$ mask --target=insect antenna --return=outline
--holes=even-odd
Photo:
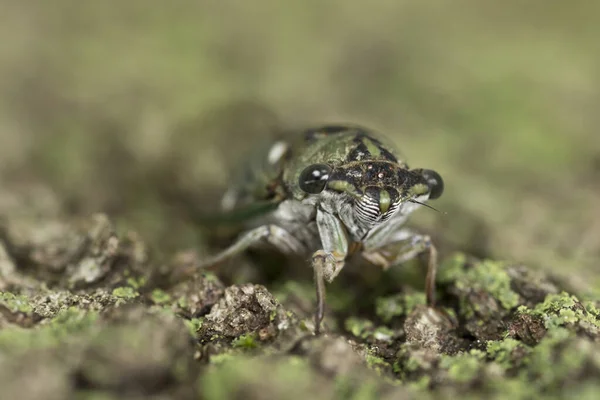
[[[445,214],[447,214],[446,213],[439,210],[425,203],[423,203],[413,199],[410,199],[409,202],[421,205],[433,210],[440,213]]]

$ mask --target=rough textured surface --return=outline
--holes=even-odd
[[[0,398],[274,398],[427,398],[426,393],[454,398],[599,398],[596,310],[600,305],[600,144],[598,137],[600,99],[600,1],[501,1],[459,0],[431,3],[417,0],[360,2],[343,0],[293,2],[253,1],[121,1],[0,1],[0,201]],[[400,148],[412,167],[430,166],[442,174],[448,190],[433,205],[443,213],[420,209],[408,223],[431,236],[445,262],[440,270],[439,311],[424,309],[422,269],[410,264],[384,273],[374,268],[345,269],[328,288],[324,338],[311,336],[314,290],[307,265],[250,253],[213,274],[194,271],[202,259],[231,238],[231,231],[210,226],[210,238],[194,220],[198,213],[211,213],[232,181],[231,168],[245,168],[250,146],[288,128],[324,122],[356,122],[379,130]],[[237,304],[224,295],[252,287]],[[451,256],[457,249],[472,256]],[[131,372],[131,381],[119,377]]]
[[[420,398],[432,396],[490,397],[524,399],[540,394],[558,398],[585,396],[600,392],[600,316],[597,299],[566,292],[558,280],[529,268],[456,254],[444,260],[439,277],[439,305],[436,310],[425,307],[423,293],[407,288],[372,299],[354,316],[350,304],[331,292],[328,331],[317,337],[312,332],[312,293],[310,282],[286,281],[272,295],[266,286],[249,283],[225,285],[212,273],[192,272],[199,259],[193,252],[182,252],[157,263],[135,233],[118,233],[105,215],[96,215],[82,221],[54,216],[40,218],[34,230],[25,216],[7,217],[3,226],[0,253],[0,386],[3,398],[64,398],[75,395],[108,398],[262,398]]]

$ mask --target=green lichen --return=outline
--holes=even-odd
[[[546,328],[550,330],[567,325],[579,324],[588,329],[597,332],[600,328],[600,320],[598,311],[594,305],[588,302],[585,306],[581,304],[576,296],[563,292],[559,294],[551,294],[546,297],[543,303],[536,305],[534,309],[529,309],[525,307],[519,307],[518,312],[523,314],[527,314],[542,319]]]
[[[193,318],[190,320],[184,320],[184,322],[188,329],[191,335],[195,337],[197,333],[202,326],[203,322],[203,318]]]
[[[127,299],[127,300],[136,298],[140,295],[139,294],[136,290],[131,287],[126,286],[124,287],[119,287],[114,289],[113,288],[112,295],[121,299]]]
[[[54,318],[50,320],[50,326],[55,332],[65,336],[87,330],[97,319],[100,315],[96,312],[82,310],[75,307],[70,307],[59,312]]]
[[[528,399],[550,394],[557,398],[583,398],[576,395],[576,391],[583,386],[574,387],[567,383],[574,381],[588,370],[596,362],[596,368],[600,367],[600,362],[594,360],[597,349],[596,345],[590,341],[582,338],[578,338],[576,334],[564,327],[553,327],[535,347],[526,347],[526,353],[519,364],[511,367],[518,367],[518,371],[515,377],[505,377],[500,380],[492,380],[486,384],[491,389],[506,398],[517,399]],[[488,356],[492,356],[499,364],[505,367],[509,366],[511,353],[525,345],[511,339],[507,340],[488,345]],[[590,398],[596,398],[600,392],[600,386],[593,380],[583,385],[589,393],[595,393]]]
[[[397,334],[396,332],[384,326],[381,326],[376,328],[373,333],[373,338],[376,340],[385,342],[389,342],[393,340],[394,336],[398,335]]]
[[[511,338],[507,338],[499,341],[488,341],[486,347],[488,357],[496,362],[505,369],[508,369],[514,366],[512,354],[519,349],[529,351],[529,348],[520,341]]]
[[[381,357],[375,355],[372,351],[370,351],[365,355],[365,360],[367,364],[370,368],[380,372],[382,368],[387,367],[390,365]]]
[[[154,303],[157,304],[166,304],[170,302],[171,300],[171,296],[167,293],[160,289],[154,289],[151,294],[151,298]]]
[[[361,338],[365,338],[369,336],[373,328],[373,324],[370,320],[354,317],[350,317],[345,320],[344,325],[345,329],[349,332],[356,337]]]
[[[137,278],[131,277],[127,279],[127,284],[133,288],[133,289],[138,290],[143,287],[147,284],[147,279],[144,277],[139,277]]]
[[[178,307],[182,309],[186,309],[188,306],[188,302],[186,297],[184,296],[180,296],[177,300],[178,301],[176,303]]]
[[[354,336],[363,340],[385,342],[391,342],[398,333],[385,326],[375,327],[372,321],[363,318],[353,317],[349,317],[344,322],[344,328]]]
[[[471,265],[467,265],[467,256],[461,253],[447,259],[442,265],[440,269],[439,282],[444,283],[454,284],[458,290],[466,292],[471,291],[483,291],[489,293],[493,298],[497,299],[501,306],[508,310],[517,307],[519,303],[519,295],[511,289],[511,281],[509,276],[505,270],[505,264],[501,262],[489,260],[477,261],[469,261]],[[462,307],[463,315],[469,318],[475,314],[472,312],[477,310],[478,304],[465,304],[463,301]]]
[[[238,348],[246,350],[257,349],[259,346],[257,342],[257,337],[255,333],[250,334],[245,334],[240,336],[232,341],[233,348]]]
[[[465,265],[467,264],[468,258],[466,254],[462,253],[456,253],[441,262],[438,274],[437,280],[441,283],[451,283],[461,278],[464,274]]]
[[[425,356],[422,349],[413,347],[409,344],[402,344],[396,355],[397,359],[393,365],[393,372],[397,374],[402,380],[406,379],[407,375],[418,371],[431,369],[432,366]]]
[[[447,370],[449,378],[458,383],[465,383],[469,382],[475,378],[483,365],[483,361],[485,358],[485,353],[479,350],[471,350],[470,352],[461,354],[454,356],[449,356],[445,355],[441,357],[440,366],[441,368]]]
[[[419,305],[425,304],[425,294],[421,292],[406,294],[403,293],[385,297],[381,297],[376,300],[376,315],[382,319],[386,323],[391,322],[394,318],[404,316],[409,314]]]
[[[527,369],[520,372],[521,378],[530,382],[541,390],[550,388],[560,386],[562,381],[579,370],[588,356],[591,349],[591,343],[580,341],[575,339],[575,334],[561,327],[550,330],[547,335],[542,339],[538,345],[533,348],[526,360]]]
[[[12,312],[19,312],[27,314],[32,312],[33,308],[26,296],[18,295],[8,292],[0,292],[0,305],[2,305],[9,309]]]
[[[587,300],[589,301],[584,301],[583,304],[587,312],[596,318],[596,320],[600,319],[600,309],[596,306],[595,301],[591,301]]]
[[[418,371],[421,367],[422,366],[420,362],[416,358],[410,357],[405,362],[403,366],[403,368],[398,367],[398,372],[402,371],[403,370],[409,372],[413,372]]]

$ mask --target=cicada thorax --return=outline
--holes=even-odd
[[[307,194],[298,186],[300,175],[307,167],[317,164],[325,164],[334,169],[343,166],[350,166],[350,164],[370,161],[375,162],[381,161],[403,168],[408,168],[397,150],[368,130],[362,127],[353,125],[328,125],[320,127],[308,129],[303,132],[303,145],[293,153],[285,166],[283,179],[293,196],[298,199],[304,198]]]
[[[328,146],[330,151],[332,147],[337,149],[339,153],[337,159],[347,162],[367,160],[378,161],[387,161],[406,166],[401,155],[396,148],[379,134],[358,125],[329,125],[318,128],[307,129],[304,134],[304,138],[308,145],[322,142],[324,146]]]

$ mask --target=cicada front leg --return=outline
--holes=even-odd
[[[323,248],[315,252],[312,257],[312,265],[314,270],[317,304],[315,315],[315,334],[319,334],[325,307],[325,282],[331,283],[342,269],[345,263],[348,252],[348,241],[346,233],[341,221],[333,215],[318,209],[316,217],[316,220],[321,242]]]

